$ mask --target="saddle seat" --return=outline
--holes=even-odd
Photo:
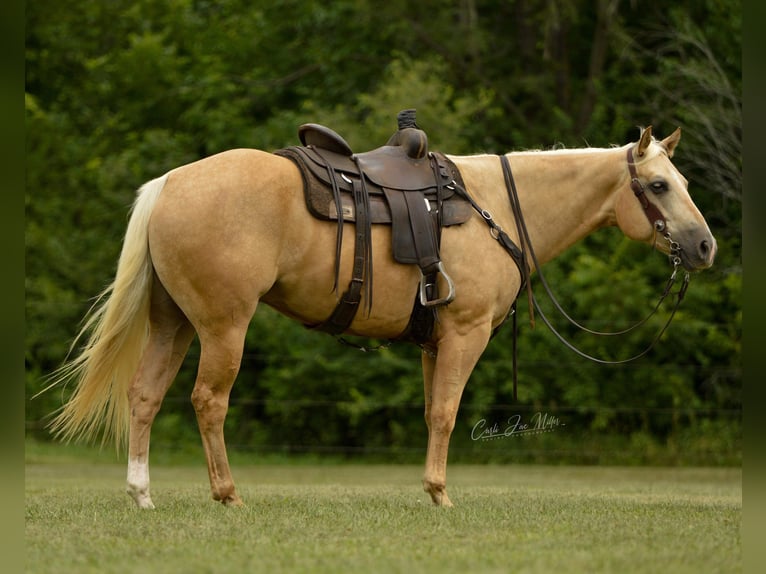
[[[439,252],[441,227],[460,224],[468,220],[472,213],[471,204],[455,190],[463,187],[462,179],[455,165],[444,154],[428,151],[427,135],[415,123],[414,110],[403,110],[398,117],[399,130],[393,134],[385,145],[364,153],[354,153],[344,138],[328,127],[311,123],[300,126],[298,133],[302,146],[294,146],[274,152],[292,160],[300,169],[304,182],[304,194],[309,212],[319,219],[336,221],[338,225],[336,253],[336,289],[344,222],[354,222],[356,227],[353,275],[351,283],[332,316],[317,328],[336,334],[345,331],[355,316],[361,296],[362,284],[367,291],[367,307],[371,309],[372,291],[371,224],[388,224],[392,225],[392,253],[396,262],[418,265],[421,271],[419,302],[423,309],[448,304],[455,296],[454,284],[444,269]],[[449,293],[439,298],[437,291],[437,277],[440,273],[446,280]]]

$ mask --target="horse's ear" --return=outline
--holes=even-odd
[[[675,148],[679,142],[681,135],[681,130],[679,126],[671,135],[662,140],[662,145],[666,148],[668,153],[668,157],[672,158]]]
[[[641,134],[640,139],[637,145],[637,156],[642,157],[649,146],[652,142],[652,127],[651,125],[642,130]]]

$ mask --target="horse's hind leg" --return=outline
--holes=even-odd
[[[194,331],[188,320],[166,292],[156,276],[153,283],[150,317],[150,336],[138,370],[133,379],[129,392],[130,409],[129,454],[127,491],[140,508],[154,508],[150,495],[148,458],[151,427],[165,395],[177,374],[194,336]]]
[[[207,459],[212,498],[226,505],[238,506],[242,503],[236,492],[229,465],[225,446],[223,428],[228,406],[230,392],[239,370],[243,351],[247,322],[239,325],[235,322],[219,328],[200,331],[201,354],[198,375],[192,395],[192,400],[197,416],[198,423]]]

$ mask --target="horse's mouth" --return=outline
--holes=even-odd
[[[682,247],[675,252],[668,255],[672,258],[678,256],[684,269],[691,272],[704,270],[712,266],[717,252],[717,244],[711,235],[710,240],[704,240],[700,242],[692,252]]]
[[[674,265],[680,264],[686,271],[700,271],[711,267],[717,253],[717,243],[714,237],[708,232],[703,233],[692,233],[690,238],[686,233],[683,238],[677,239],[668,233],[661,239],[655,237],[655,247],[670,258]]]

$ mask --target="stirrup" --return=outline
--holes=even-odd
[[[426,283],[426,276],[421,274],[419,294],[420,302],[424,307],[431,307],[450,303],[455,298],[455,287],[453,282],[449,275],[445,271],[441,260],[437,265],[437,272],[441,274],[447,282],[448,286],[448,293],[446,297],[438,299],[429,300],[427,294],[427,288],[435,284]]]

